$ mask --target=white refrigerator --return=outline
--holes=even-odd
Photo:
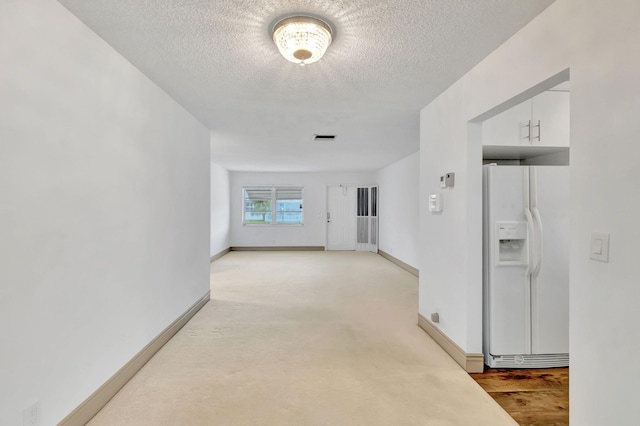
[[[486,365],[497,368],[542,368],[568,366],[569,358],[569,168],[565,166],[509,166],[485,165],[484,169],[483,190],[484,217],[483,236],[483,350]]]

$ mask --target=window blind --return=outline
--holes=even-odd
[[[276,200],[302,200],[302,188],[287,188],[275,187],[276,196]]]

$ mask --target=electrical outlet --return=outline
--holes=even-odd
[[[23,426],[40,426],[41,402],[37,400],[37,402],[23,410]]]

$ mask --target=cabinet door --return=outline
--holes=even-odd
[[[533,98],[533,103],[532,108],[533,124],[532,133],[533,145],[546,146],[554,146],[569,147],[570,143],[570,121],[569,117],[570,99],[570,93],[561,91],[546,91]],[[540,120],[540,127],[537,126]]]
[[[483,122],[483,145],[492,145],[515,146],[532,144],[529,138],[529,121],[532,115],[532,105],[531,100],[528,100]]]

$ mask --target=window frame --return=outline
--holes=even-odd
[[[304,187],[295,185],[250,185],[242,187],[242,225],[251,227],[255,226],[260,227],[268,226],[287,227],[292,227],[304,226]],[[259,223],[247,223],[247,191],[270,191],[271,195],[270,199],[271,207],[271,211],[257,212],[271,215],[269,222]],[[300,195],[300,210],[277,210],[278,201],[286,200],[286,198],[278,198],[278,191],[299,191]],[[278,213],[300,213],[300,223],[278,223]]]

